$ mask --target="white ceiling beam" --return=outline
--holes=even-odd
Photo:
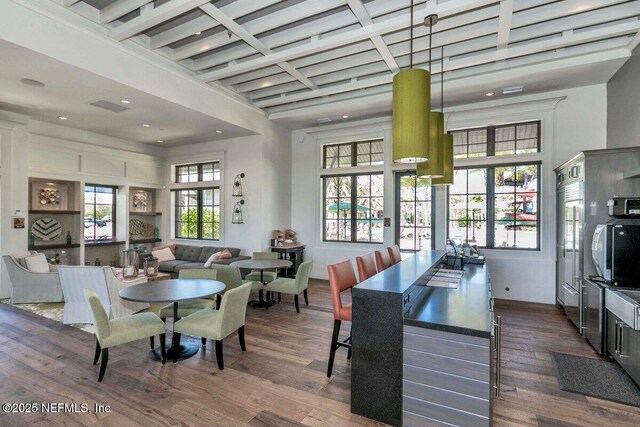
[[[564,0],[547,6],[528,9],[513,14],[511,28],[515,29],[524,26],[538,23],[553,19],[553,17],[560,17],[581,14],[588,11],[607,7],[626,2],[627,0]]]
[[[216,21],[206,15],[202,16],[153,36],[151,39],[151,48],[156,49],[186,38],[193,35],[198,31],[202,32],[214,28],[219,25]],[[258,10],[265,8],[281,0],[237,0],[231,4],[220,8],[223,13],[233,19],[236,19]]]
[[[58,0],[61,5],[65,7],[69,7],[79,2],[81,0]]]
[[[512,20],[514,5],[514,0],[503,0],[500,4],[500,9],[498,29],[498,34],[497,45],[499,49],[505,48],[508,46]]]
[[[385,42],[380,35],[374,35],[371,40],[382,58],[388,66],[390,70],[395,73],[399,71],[399,67]],[[347,0],[347,3],[355,16],[363,27],[368,26],[373,24],[373,21],[367,10],[364,6],[361,0]]]
[[[451,71],[510,59],[579,44],[587,43],[605,38],[609,38],[640,31],[640,21],[636,21],[593,30],[577,34],[567,34],[551,40],[546,40],[508,48],[488,53],[482,53],[457,60],[447,62],[446,70]],[[394,76],[387,75],[345,84],[332,86],[297,94],[283,96],[278,98],[255,102],[256,106],[263,108],[323,96],[391,83]],[[433,74],[439,72],[440,63],[432,67]]]
[[[249,70],[266,66],[331,49],[370,38],[375,35],[379,35],[407,28],[406,16],[401,16],[386,21],[382,21],[359,29],[311,42],[307,44],[280,51],[264,57],[244,62],[218,70],[203,74],[199,76],[203,81],[211,81],[218,80],[245,72]],[[448,2],[420,10],[414,15],[413,25],[421,24],[425,16],[432,13],[436,13],[442,17],[463,12],[467,9],[486,6],[496,2],[493,0],[452,0]]]
[[[99,23],[104,25],[113,21],[151,2],[153,0],[117,0],[100,10],[99,15]]]
[[[294,22],[326,11],[340,6],[344,4],[344,0],[324,0],[316,2],[307,2],[299,3],[274,13],[243,23],[243,27],[249,34],[257,34],[277,28],[288,22]],[[222,47],[232,43],[238,40],[238,38],[232,37],[221,37],[217,34],[178,48],[174,52],[174,58],[177,60],[184,59],[204,52]]]
[[[181,1],[171,1],[140,15],[140,16],[129,21],[113,29],[109,32],[110,37],[118,41],[122,41],[138,34],[150,28],[163,23],[181,14],[190,11],[210,1],[208,0],[183,0]]]
[[[627,48],[631,53],[639,44],[640,46],[640,30],[629,43],[627,46]]]
[[[246,30],[232,19],[227,16],[219,9],[214,6],[210,3],[200,6],[200,9],[218,22],[245,42],[262,54],[267,55],[273,52]],[[306,86],[312,89],[317,89],[317,87],[305,76],[285,61],[277,64],[285,71],[297,79]]]

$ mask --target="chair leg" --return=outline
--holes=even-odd
[[[222,370],[224,369],[223,354],[223,340],[215,340],[216,357],[219,369]]]
[[[219,310],[220,308],[222,298],[220,294],[217,294],[216,297],[216,309]]]
[[[299,304],[299,296],[295,294],[294,299],[296,311],[298,313],[300,313]]]
[[[327,377],[331,377],[332,373],[335,356],[335,354],[337,347],[337,343],[341,324],[341,320],[335,319],[334,322],[334,326],[331,344],[330,354],[329,359],[327,373]]]
[[[308,300],[308,291],[309,290],[305,289],[303,295],[304,295],[305,305],[307,306],[309,305]]]
[[[238,334],[240,345],[242,351],[246,351],[245,337],[244,330],[244,325],[238,329]]]
[[[99,343],[97,339],[96,341],[96,346],[94,359],[93,363],[94,365],[97,364],[100,356],[101,348]]]
[[[150,347],[152,351],[155,347],[155,338],[156,337],[152,336],[150,338]]]
[[[203,349],[205,346],[206,348],[206,339],[205,337],[201,337],[201,341]]]
[[[160,334],[160,342],[162,361],[163,366],[166,362],[166,334],[162,333],[164,334]]]
[[[172,347],[174,347],[174,354],[173,363],[177,363],[177,361],[180,345],[179,345],[181,333],[175,333],[174,331],[174,342],[172,343]]]
[[[99,374],[98,378],[98,382],[101,382],[104,376],[106,369],[108,361],[108,348],[101,350],[101,362]]]

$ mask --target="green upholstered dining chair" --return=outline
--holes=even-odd
[[[260,270],[253,270],[245,276],[245,280],[253,281],[252,291],[257,291],[262,290],[262,284],[260,280],[261,276],[260,274]],[[252,259],[257,260],[277,260],[279,255],[275,252],[253,252]],[[266,282],[271,282],[277,279],[277,270],[265,270],[263,273],[263,280]]]
[[[97,294],[89,288],[84,288],[85,298],[88,304],[95,328],[97,341],[93,365],[97,364],[101,357],[101,364],[98,379],[99,383],[103,379],[108,360],[108,348],[149,337],[160,336],[162,363],[164,364],[166,360],[165,337],[165,324],[156,314],[148,312],[144,313],[138,313],[110,320]]]
[[[198,311],[204,309],[212,309],[216,307],[215,298],[218,296],[214,296],[209,298],[203,298],[183,301],[178,304],[178,318],[185,317]],[[217,280],[217,271],[210,269],[183,269],[179,271],[179,279],[202,279]],[[173,317],[173,302],[162,307],[158,315],[163,319]]]
[[[299,294],[304,293],[305,304],[308,306],[308,295],[307,293],[308,283],[312,265],[312,260],[301,263],[294,279],[286,278],[278,278],[266,286],[268,291],[294,295],[295,306],[298,313],[300,312],[299,307]]]
[[[200,336],[204,343],[207,338],[215,341],[216,359],[220,370],[224,370],[223,353],[223,339],[237,330],[239,338],[240,346],[242,351],[246,351],[244,335],[244,328],[247,304],[251,289],[251,283],[248,282],[236,288],[228,290],[224,293],[219,310],[202,310],[186,317],[180,320],[175,323],[174,332],[194,336]],[[178,360],[174,358],[174,363]]]
[[[222,292],[222,296],[223,295],[230,290],[239,287],[245,283],[252,283],[250,282],[243,282],[243,281],[239,267],[235,267],[226,265],[212,265],[212,269],[217,272],[217,280],[225,284],[225,288]]]

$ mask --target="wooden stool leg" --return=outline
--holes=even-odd
[[[341,320],[335,319],[334,322],[333,334],[332,337],[330,353],[327,372],[327,377],[331,377],[332,373],[335,356],[335,354],[337,347],[337,343],[341,324]]]

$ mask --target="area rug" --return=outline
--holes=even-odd
[[[35,303],[15,304],[11,304],[9,298],[0,300],[0,302],[10,305],[19,309],[24,310],[49,319],[62,323],[64,312],[64,302],[56,303]],[[93,324],[72,324],[68,326],[75,327],[90,333],[96,333]]]
[[[640,407],[640,390],[626,373],[617,363],[561,353],[550,352],[551,358],[559,385],[560,390],[567,391],[638,407]]]

